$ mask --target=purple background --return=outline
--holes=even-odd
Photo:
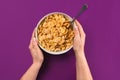
[[[120,1],[118,0],[50,0],[0,0],[0,80],[19,80],[19,79],[32,63],[32,60],[28,47],[31,36],[31,34],[37,23],[44,15],[51,12],[58,11],[66,13],[72,17],[74,17],[78,11],[84,3],[87,3],[89,6],[88,10],[78,19],[81,23],[87,36],[86,39],[85,52],[94,80],[120,80],[120,61],[120,8]],[[45,55],[45,61],[41,70],[38,76],[38,80],[75,80],[76,75],[75,70],[75,59],[73,50],[71,50],[66,54],[58,56],[55,56],[44,53]]]

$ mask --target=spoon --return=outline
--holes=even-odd
[[[88,8],[88,5],[86,4],[84,4],[78,13],[73,19],[70,23],[73,24],[76,19],[80,17],[79,16]]]

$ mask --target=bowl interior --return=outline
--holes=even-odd
[[[40,23],[48,16],[54,14],[62,14],[63,15],[71,21],[72,21],[72,18],[68,15],[64,13],[60,12],[52,12],[54,13],[50,13],[46,15],[41,19],[40,20],[37,25],[36,29],[39,29],[38,28]],[[70,50],[73,46],[72,44],[68,49],[61,51],[56,52],[50,51],[44,48],[39,44],[40,48],[44,50],[46,52],[50,54],[57,55],[65,53]],[[37,30],[36,31],[36,37],[38,40]],[[73,26],[74,28],[74,25]]]

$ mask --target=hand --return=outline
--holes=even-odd
[[[31,38],[29,47],[31,54],[31,55],[33,59],[33,63],[42,64],[42,63],[44,59],[42,52],[38,46],[37,41],[38,40],[34,37],[35,35],[35,29],[32,34],[32,38]]]
[[[86,36],[81,24],[76,20],[75,22],[76,26],[74,28],[74,33],[75,35],[73,44],[73,48],[76,53],[80,52],[80,51],[84,52],[85,38]]]

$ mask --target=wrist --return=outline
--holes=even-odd
[[[73,52],[75,52],[75,56],[77,60],[78,59],[81,57],[85,57],[85,53],[84,50],[78,50]]]
[[[42,58],[38,59],[33,59],[33,64],[41,65],[43,63],[44,59]]]
[[[37,66],[35,67],[40,68],[43,62],[35,62],[33,61],[32,65]]]
[[[80,55],[84,54],[84,50],[79,50],[81,49],[77,50],[74,50],[75,54],[75,55],[82,54]]]
[[[40,64],[33,63],[32,65],[35,69],[39,70],[41,66]]]

